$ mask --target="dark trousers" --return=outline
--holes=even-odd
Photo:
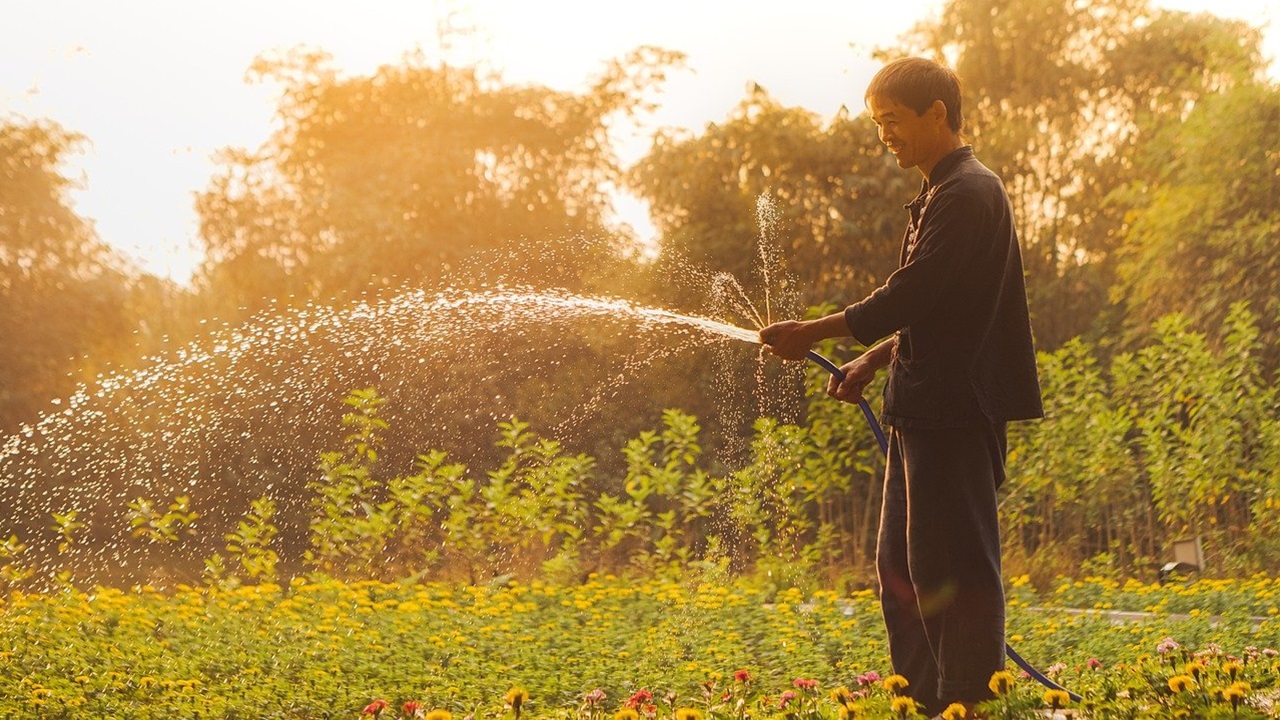
[[[971,427],[955,429],[891,428],[877,551],[877,571],[893,669],[909,681],[907,692],[933,716],[953,702],[976,702],[991,698],[988,682],[994,672],[1004,667],[1004,609],[996,490],[1003,481],[1006,446],[1006,425],[980,422]]]

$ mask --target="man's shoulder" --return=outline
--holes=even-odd
[[[993,198],[1003,198],[1006,194],[1002,179],[975,157],[969,157],[959,163],[951,173],[937,186],[936,195],[946,194],[958,200],[977,201],[985,205],[991,203]]]

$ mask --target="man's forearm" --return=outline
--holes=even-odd
[[[803,322],[804,334],[808,343],[813,344],[826,339],[850,336],[849,328],[843,312],[837,312],[818,319]],[[867,350],[864,354],[869,362],[877,368],[885,367],[891,362],[893,348],[896,344],[896,335],[891,335]]]
[[[878,369],[888,366],[891,362],[893,349],[896,345],[897,339],[897,335],[891,335],[867,350],[863,355],[865,362]]]

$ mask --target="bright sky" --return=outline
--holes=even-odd
[[[212,153],[223,146],[257,148],[269,134],[277,87],[245,84],[245,69],[263,51],[305,45],[326,50],[345,74],[365,74],[417,48],[437,57],[439,19],[453,13],[455,24],[478,31],[452,49],[452,58],[485,63],[510,83],[536,83],[578,91],[611,60],[642,44],[687,52],[691,71],[674,75],[659,99],[663,106],[647,127],[672,126],[697,129],[723,118],[744,96],[749,82],[758,82],[786,105],[804,106],[829,118],[843,103],[860,110],[863,90],[879,64],[869,57],[874,46],[889,44],[916,21],[936,11],[938,0],[792,0],[787,3],[757,0],[649,0],[643,3],[614,3],[597,0],[372,0],[362,3],[327,0],[233,0],[177,2],[170,0],[44,0],[9,3],[0,33],[0,117],[50,118],[91,141],[67,169],[84,183],[74,196],[77,212],[93,220],[100,237],[125,251],[149,271],[185,282],[200,256],[192,194],[205,188],[214,168]],[[1280,66],[1280,6],[1273,0],[1155,0],[1159,6],[1241,18],[1265,28],[1273,77]],[[618,204],[619,218],[648,233],[642,207],[624,198]],[[638,133],[621,149],[625,162],[637,159],[648,147]]]

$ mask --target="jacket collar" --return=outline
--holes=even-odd
[[[974,157],[972,145],[963,145],[945,156],[932,168],[926,186],[936,185],[946,178],[962,161]]]
[[[928,179],[923,180],[918,195],[910,202],[903,206],[909,209],[913,206],[922,205],[931,193],[961,162],[974,157],[972,145],[964,145],[944,156],[932,169]]]

